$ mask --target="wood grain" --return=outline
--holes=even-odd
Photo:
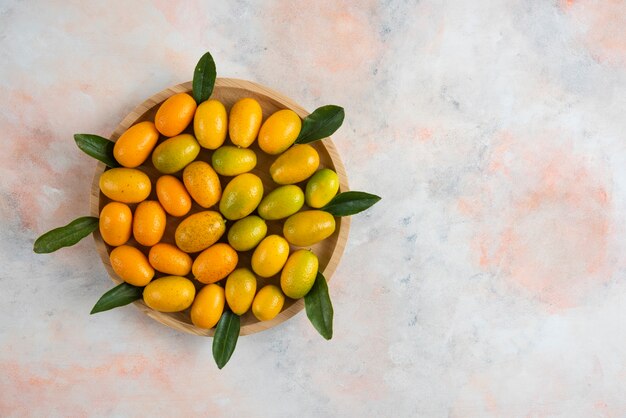
[[[279,109],[290,108],[303,118],[310,113],[288,98],[266,87],[249,81],[225,78],[218,78],[211,98],[220,100],[229,110],[236,101],[245,97],[255,98],[261,104],[264,119]],[[320,269],[328,280],[332,278],[341,258],[348,238],[350,217],[338,218],[336,230],[331,237],[311,247],[319,259]],[[122,120],[110,137],[115,142],[123,132],[136,123],[148,120],[152,121],[160,104],[174,94],[182,92],[191,92],[192,82],[187,82],[166,89],[154,95],[139,105]],[[140,300],[133,303],[147,315],[161,323],[175,329],[199,336],[212,336],[215,331],[197,328],[190,321],[189,310],[176,313],[163,313],[152,310]],[[241,317],[241,336],[262,331],[280,324],[303,310],[305,302],[301,299],[296,301],[287,298],[282,312],[271,321],[260,322],[249,312]],[[331,138],[311,144],[320,154],[320,168],[327,167],[336,171],[340,180],[340,192],[349,191],[346,171]],[[263,153],[255,142],[250,148],[254,150],[258,159],[257,165],[252,172],[262,179],[266,194],[278,186],[269,177],[269,167],[276,157]],[[98,161],[93,178],[90,202],[92,216],[99,216],[100,211],[110,200],[99,191],[99,178],[107,167]],[[113,282],[118,283],[123,282],[115,273],[110,265],[109,254],[113,248],[104,243],[98,231],[95,231],[94,238],[99,255]],[[174,243],[174,231],[182,219],[168,216],[166,231],[162,242]],[[147,173],[152,180],[153,190],[149,199],[156,200],[154,185],[160,174],[154,167],[149,159],[139,169]],[[268,221],[268,235],[274,233],[282,234],[282,221]],[[240,253],[239,267],[250,267],[251,251]],[[269,279],[258,278],[258,288],[268,284],[279,284],[279,274]],[[197,159],[210,162],[211,151],[203,149]],[[137,247],[147,254],[150,248],[140,246],[131,238],[129,244]],[[205,210],[194,203],[190,214]],[[223,188],[231,178],[221,177]],[[189,126],[185,132],[193,134],[193,126]],[[220,241],[226,242],[226,233]],[[194,280],[197,288],[203,286]],[[174,174],[180,179],[182,172]],[[164,275],[157,273],[157,278]],[[130,205],[133,210],[135,205]]]

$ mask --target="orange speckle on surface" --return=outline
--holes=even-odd
[[[474,218],[480,215],[484,209],[484,205],[482,201],[473,197],[465,196],[458,199],[456,203],[456,207],[459,213],[465,216],[470,218]]]
[[[372,156],[378,153],[379,152],[381,148],[379,143],[374,141],[368,141],[366,144],[365,148],[367,155],[371,155]]]
[[[608,418],[612,418],[616,417],[621,416],[621,411],[617,410],[614,408],[609,407],[606,401],[600,400],[594,403],[593,407],[597,412],[599,417]]]
[[[505,174],[509,174],[507,163],[507,153],[511,147],[513,143],[513,138],[510,133],[505,131],[499,134],[498,139],[498,145],[493,149],[491,159],[488,167],[490,171],[495,172],[499,171]]]
[[[485,379],[481,377],[475,377],[472,381],[472,386],[474,386],[478,392],[482,395],[482,399],[486,410],[492,414],[499,415],[501,411],[499,411],[498,403],[490,386],[490,382]]]
[[[440,49],[443,42],[446,31],[446,24],[443,16],[440,21],[433,36],[426,46],[427,46],[426,50],[432,54],[436,53]],[[432,11],[428,11],[431,13],[432,15]]]
[[[432,139],[433,135],[433,131],[429,128],[424,127],[419,129],[417,135],[418,135],[418,139],[422,142],[426,142]]]
[[[466,198],[462,198],[457,201],[457,207],[459,211],[463,214],[468,215],[473,213],[474,212],[472,203]]]
[[[580,302],[591,288],[610,279],[611,271],[607,256],[609,239],[611,232],[611,196],[607,189],[604,168],[575,153],[569,146],[543,146],[541,154],[536,152],[532,141],[503,137],[495,146],[496,151],[502,148],[502,142],[507,143],[506,153],[494,152],[486,166],[490,173],[494,164],[499,168],[500,175],[493,174],[487,178],[487,184],[476,191],[478,195],[462,197],[458,202],[459,212],[477,220],[481,224],[471,245],[476,256],[477,264],[483,269],[494,273],[555,309],[571,307]],[[477,213],[467,210],[468,202],[475,200],[483,202]]]
[[[193,375],[196,365],[191,358],[177,358],[167,354],[152,356],[146,356],[139,354],[118,354],[118,355],[97,361],[90,365],[70,364],[59,364],[49,361],[37,361],[26,364],[15,361],[1,361],[0,366],[5,378],[0,380],[0,416],[49,416],[50,406],[55,406],[56,413],[63,416],[91,416],[95,413],[105,411],[119,403],[124,404],[133,404],[137,407],[149,408],[141,413],[147,415],[159,405],[158,397],[149,405],[145,404],[143,396],[152,399],[153,394],[176,393],[179,401],[177,413],[182,416],[198,416],[198,411],[194,409],[195,402],[206,394],[206,385],[191,385],[186,387],[185,391],[176,391],[183,379],[193,378],[196,382],[202,381],[203,377]],[[211,381],[211,388],[215,399],[225,396],[225,389],[216,381]],[[209,399],[205,399],[204,407],[209,408],[218,415],[224,412],[221,406]],[[147,384],[150,389],[141,390],[142,384]],[[94,391],[94,384],[99,389]]]
[[[38,232],[65,224],[74,218],[67,215],[69,209],[76,206],[68,203],[79,197],[83,200],[89,189],[89,182],[84,183],[84,163],[91,163],[75,146],[72,140],[61,139],[50,123],[39,116],[46,114],[45,102],[35,100],[31,95],[21,90],[0,89],[0,94],[22,111],[13,114],[13,119],[6,119],[8,114],[0,115],[0,123],[3,127],[3,134],[12,140],[4,143],[5,148],[0,155],[0,174],[4,179],[4,187],[9,196],[4,203],[18,220],[21,228]],[[67,161],[60,164],[62,169],[57,168],[53,163],[64,160],[53,158],[61,152]],[[60,149],[74,150],[76,158],[69,159]],[[51,97],[55,97],[60,87],[49,91]],[[49,202],[56,203],[55,209],[51,211]]]
[[[486,238],[478,237],[473,240],[473,246],[479,255],[479,265],[482,267],[487,267],[490,263],[486,242]]]
[[[23,91],[15,91],[13,95],[17,103],[23,106],[25,105],[29,105],[33,104],[34,100],[33,96]]]
[[[626,12],[626,0],[566,0],[561,3],[561,8],[567,11],[567,15],[571,17],[571,21],[579,30],[580,38],[594,59],[601,63],[611,63],[619,65],[626,65]]]
[[[387,394],[384,383],[379,376],[371,377],[372,376],[347,375],[342,376],[337,376],[342,383],[342,388],[339,392],[341,396],[346,398],[361,399],[365,396],[373,400],[383,400]]]
[[[292,2],[287,0],[280,0],[274,3],[274,9],[271,14],[274,20],[282,24],[275,26],[272,35],[277,37],[280,43],[284,44],[286,39],[298,42],[298,53],[305,50],[310,56],[311,64],[322,71],[333,73],[351,71],[356,71],[360,74],[370,71],[369,65],[383,52],[381,42],[377,36],[377,32],[369,18],[370,14],[377,8],[377,2],[369,0],[355,4],[344,0],[332,2],[319,2],[315,3],[317,19],[308,19],[306,14]],[[333,45],[332,49],[327,47]]]

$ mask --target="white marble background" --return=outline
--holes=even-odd
[[[626,202],[626,2],[622,0],[332,1],[183,1],[0,1],[0,332],[0,416],[61,416],[448,417],[626,417],[626,252],[625,224]],[[87,315],[95,300],[111,286],[91,239],[47,257],[31,253],[35,236],[86,213],[94,162],[77,150],[71,134],[86,131],[108,136],[124,115],[145,98],[170,85],[189,80],[197,60],[206,49],[213,52],[219,75],[253,80],[275,88],[310,109],[329,103],[344,105],[348,118],[334,139],[344,159],[352,188],[380,194],[384,200],[367,213],[354,217],[348,247],[330,286],[335,308],[335,337],[329,343],[316,334],[303,313],[275,329],[241,339],[230,363],[221,372],[214,366],[209,340],[174,332],[129,307],[94,316]]]

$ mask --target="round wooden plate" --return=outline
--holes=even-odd
[[[261,85],[245,80],[218,78],[211,98],[219,100],[223,103],[228,111],[237,100],[246,97],[251,97],[257,100],[262,107],[264,119],[279,109],[289,108],[303,118],[310,113],[288,98]],[[311,247],[319,259],[319,269],[329,281],[339,263],[347,240],[350,222],[349,217],[337,218],[336,230],[332,236]],[[117,126],[110,139],[115,142],[123,132],[136,123],[147,120],[152,121],[160,104],[169,97],[180,92],[191,93],[192,83],[186,82],[169,88],[151,97],[138,106]],[[134,303],[142,312],[161,323],[178,330],[201,336],[213,336],[214,329],[208,330],[197,328],[191,322],[188,310],[176,313],[162,313],[151,309],[140,300]],[[256,319],[250,311],[241,317],[241,335],[252,334],[275,326],[292,317],[303,309],[305,301],[286,299],[282,312],[272,320],[261,322]],[[310,144],[318,151],[320,158],[320,168],[327,167],[336,171],[340,181],[340,193],[349,190],[347,174],[331,138]],[[257,155],[257,166],[251,171],[262,179],[266,194],[278,186],[269,177],[269,167],[276,157],[263,153],[255,142],[251,147]],[[100,211],[110,200],[99,191],[99,178],[107,167],[100,161],[96,167],[92,183],[90,204],[92,216],[99,216]],[[113,282],[118,283],[123,282],[115,273],[110,265],[109,254],[112,248],[103,241],[97,230],[94,237],[98,252]],[[146,162],[138,168],[148,174],[152,181],[153,189],[148,199],[157,200],[154,185],[160,174],[153,166],[150,157]],[[167,215],[167,228],[162,241],[174,244],[174,232],[177,226],[184,217],[178,218]],[[282,234],[282,221],[268,221],[268,234]],[[239,253],[239,267],[250,267],[251,251]],[[258,289],[267,284],[279,284],[279,274],[269,279],[258,278]],[[197,159],[211,163],[211,150],[202,149]],[[128,244],[138,247],[147,255],[150,248],[139,246],[132,237]],[[189,215],[204,209],[194,203]],[[223,189],[231,178],[220,176]],[[184,132],[193,134],[193,122]],[[198,281],[194,281],[198,289],[202,286]],[[226,233],[219,241],[226,242]],[[181,178],[182,171],[173,175]],[[158,272],[155,278],[165,275]],[[227,228],[233,223],[227,220]],[[133,212],[136,205],[130,205]],[[299,185],[304,188],[304,183]]]

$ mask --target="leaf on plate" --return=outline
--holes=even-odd
[[[345,115],[344,108],[334,105],[327,105],[318,108],[312,113],[304,118],[302,122],[302,127],[295,143],[300,144],[310,143],[330,136],[342,125]]]
[[[114,142],[100,136],[91,134],[75,134],[74,137],[76,143],[79,148],[88,155],[102,162],[111,168],[120,166],[115,159],[113,154]]]
[[[314,327],[326,340],[331,340],[333,332],[333,309],[329,294],[326,280],[322,273],[318,272],[316,279],[311,289],[304,298],[305,300],[305,307],[307,316]]]
[[[332,214],[334,216],[340,217],[353,215],[363,211],[369,208],[382,199],[378,196],[364,192],[356,191],[347,191],[349,192],[340,193],[333,198],[330,202],[321,209],[322,210]]]
[[[61,248],[74,245],[98,228],[99,220],[97,217],[88,216],[78,218],[66,225],[47,232],[41,236],[34,242],[33,252],[40,254],[53,252]]]
[[[221,369],[226,365],[234,351],[236,346],[240,331],[240,317],[232,312],[230,311],[224,311],[217,325],[214,337],[213,338],[212,350],[214,359],[219,369]]]
[[[192,84],[193,97],[198,104],[199,104],[209,99],[213,91],[216,78],[216,67],[213,58],[209,52],[206,52],[199,60],[195,68]]]
[[[103,294],[91,310],[90,314],[93,314],[106,311],[118,307],[127,305],[136,300],[142,298],[143,288],[134,286],[127,283],[122,283]]]

